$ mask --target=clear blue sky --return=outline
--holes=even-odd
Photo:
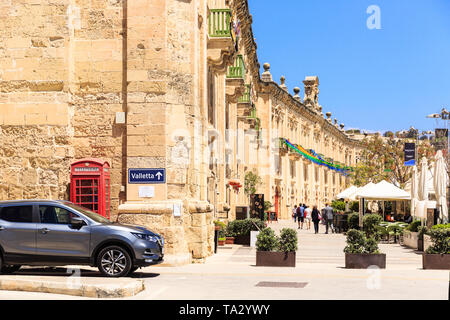
[[[253,16],[253,31],[258,46],[257,51],[260,64],[270,62],[273,79],[278,82],[283,74],[290,92],[296,86],[300,87],[302,99],[304,94],[303,79],[308,75],[318,75],[320,84],[319,102],[323,107],[323,112],[332,112],[332,118],[345,123],[346,129],[357,128],[377,131],[409,129],[410,125],[421,130],[433,130],[437,125],[442,126],[443,122],[425,118],[429,114],[439,112],[444,105],[450,110],[450,0],[279,0],[249,0],[250,12]],[[380,7],[381,29],[370,30],[367,26],[367,20],[371,15],[366,12],[370,4]]]

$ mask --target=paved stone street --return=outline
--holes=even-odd
[[[220,300],[236,299],[240,300],[257,299],[389,299],[407,300],[414,299],[448,299],[449,285],[449,272],[444,270],[422,270],[421,255],[397,244],[380,244],[381,251],[387,254],[387,265],[385,270],[357,270],[344,268],[344,255],[345,237],[341,234],[324,234],[325,228],[321,225],[320,234],[315,235],[313,230],[298,230],[299,238],[299,249],[297,253],[297,264],[295,268],[255,267],[255,249],[238,245],[219,247],[218,254],[208,258],[205,264],[194,264],[178,267],[149,267],[138,271],[133,277],[144,280],[146,290],[134,296],[123,299],[161,299],[174,300],[181,299]],[[74,296],[24,292],[0,291],[0,299],[81,299]],[[82,267],[82,276],[101,283],[110,280],[100,277],[96,269]],[[19,272],[22,277],[44,278],[56,274],[51,272],[36,272],[30,270]],[[283,221],[270,225],[277,231],[284,227],[296,227],[293,221]],[[260,287],[256,285],[261,282],[275,282],[275,287]],[[293,282],[303,283],[304,287],[289,287]],[[4,278],[9,276],[0,276],[0,280]]]

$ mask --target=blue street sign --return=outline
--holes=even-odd
[[[152,168],[147,169],[128,169],[128,183],[133,184],[161,184],[166,183],[166,168],[160,168],[156,169]]]

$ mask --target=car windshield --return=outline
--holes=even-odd
[[[66,203],[64,204],[80,212],[96,222],[101,223],[108,224],[112,224],[112,222],[111,221],[96,213],[86,208],[76,205],[72,203]]]

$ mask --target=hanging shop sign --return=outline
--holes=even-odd
[[[416,164],[415,161],[415,151],[416,153],[415,143],[405,143],[404,146],[404,165],[407,166],[413,166]]]

